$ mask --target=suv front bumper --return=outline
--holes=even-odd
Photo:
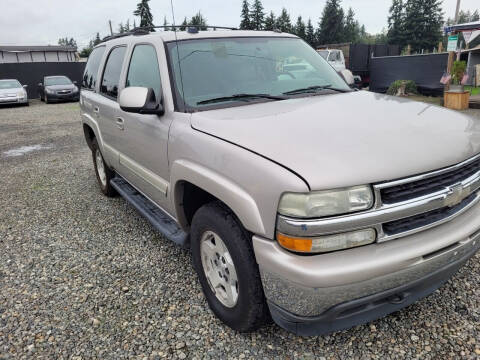
[[[480,205],[477,204],[460,216],[449,222],[429,230],[399,239],[354,249],[313,256],[301,256],[286,251],[274,241],[253,237],[256,258],[259,265],[265,294],[267,298],[272,316],[276,323],[288,330],[301,335],[320,335],[368,322],[400,309],[433,292],[451,277],[480,247]]]

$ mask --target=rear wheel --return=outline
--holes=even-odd
[[[92,139],[92,157],[97,180],[103,194],[109,197],[112,197],[116,195],[115,189],[111,186],[110,181],[115,175],[113,171],[109,168],[105,162],[98,145],[96,138]]]
[[[191,236],[191,243],[193,263],[208,304],[217,317],[234,330],[242,332],[254,331],[266,323],[269,318],[269,313],[263,291],[258,267],[256,263],[250,236],[231,211],[218,201],[203,206],[196,212],[192,221]]]

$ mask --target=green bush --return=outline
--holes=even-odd
[[[466,70],[467,66],[467,62],[463,61],[455,61],[453,65],[452,74],[453,83],[457,85],[460,85]]]
[[[402,85],[404,83],[406,83],[405,93],[408,94],[418,94],[417,86],[415,82],[411,80],[397,80],[391,84],[388,90],[387,89],[387,94],[390,95],[395,96]]]

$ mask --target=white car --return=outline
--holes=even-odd
[[[22,85],[18,80],[14,79],[5,79],[0,81],[0,105],[7,104],[20,104],[29,105],[27,93],[25,89],[28,85]]]
[[[353,75],[351,71],[346,68],[346,63],[344,55],[342,50],[332,49],[326,49],[322,50],[316,50],[339,74],[341,74],[348,84],[357,84],[361,83],[361,77]]]

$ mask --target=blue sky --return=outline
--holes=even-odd
[[[0,44],[28,44],[32,45],[55,44],[59,37],[75,37],[80,47],[88,43],[98,30],[103,35],[107,35],[108,29],[108,19],[112,20],[114,27],[129,18],[133,22],[133,11],[138,0],[83,0],[79,1],[65,0],[0,0],[1,5],[0,18]],[[232,26],[238,26],[241,6],[241,0],[173,0],[177,22],[182,20],[186,16],[191,17],[197,10],[201,10],[208,20],[209,24]],[[387,26],[388,10],[391,4],[391,0],[343,0],[342,4],[345,8],[352,7],[357,15],[357,19],[366,26],[367,31],[371,33],[377,33]],[[306,18],[311,17],[313,22],[317,24],[326,0],[262,0],[266,11],[273,10],[277,15],[285,6],[294,20],[299,14]],[[167,15],[169,22],[171,22],[170,0],[151,0],[151,6],[155,21],[160,26],[163,22],[163,16]],[[447,17],[453,17],[457,0],[443,0],[443,7]],[[462,0],[461,7],[465,10],[480,9],[480,0]]]

